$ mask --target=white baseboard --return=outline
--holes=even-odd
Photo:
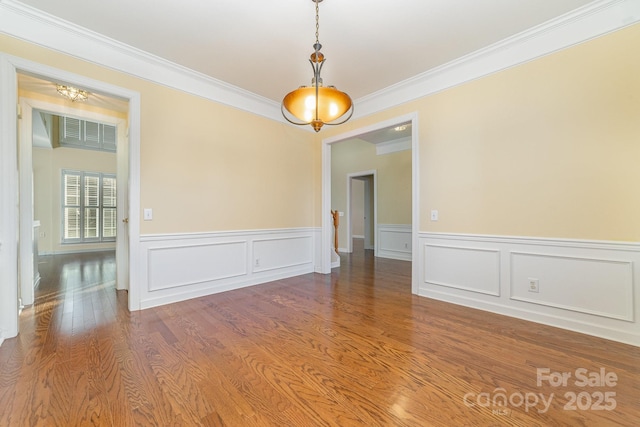
[[[140,305],[142,309],[281,279],[314,272],[316,268],[317,252],[317,230],[312,228],[295,229],[257,230],[227,232],[159,235],[147,235],[141,237],[142,263],[140,282]]]
[[[67,250],[55,251],[42,251],[38,253],[38,257],[39,256],[66,255],[71,254],[90,253],[97,252],[103,252],[114,251],[117,249],[114,247],[112,248],[102,248],[80,249]]]
[[[377,256],[382,258],[386,258],[407,261],[412,261],[412,228],[411,224],[378,224],[376,236]]]
[[[638,324],[640,317],[640,244],[636,243],[471,235],[435,233],[419,233],[419,295],[523,319],[640,346],[640,329]],[[530,281],[537,283],[538,292],[530,292]]]

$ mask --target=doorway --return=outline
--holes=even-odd
[[[38,90],[54,84],[45,80],[18,74],[18,83],[20,91],[27,95],[20,98],[21,115],[19,132],[20,222],[19,248],[20,284],[19,292],[22,305],[31,305],[35,302],[34,287],[37,282],[37,268],[38,250],[50,254],[74,253],[109,249],[115,245],[117,271],[116,290],[128,290],[128,223],[116,219],[128,219],[127,173],[128,153],[128,143],[126,135],[126,102],[112,100],[113,111],[110,115],[108,110],[98,113],[86,108],[80,109],[54,102],[55,98],[49,98],[45,101],[28,98],[39,95],[46,96],[46,90]],[[72,239],[66,239],[59,226],[77,218],[63,220],[62,207],[65,203],[62,196],[61,172],[70,170],[79,171],[98,183],[102,183],[103,174],[116,182],[115,214],[109,228],[115,230],[115,242],[103,239],[103,232],[110,221],[101,214],[113,209],[91,208],[96,214],[95,236],[75,245]],[[58,137],[68,120],[83,126],[73,131],[92,128],[113,130],[113,138],[109,143],[116,146],[106,150],[97,148],[108,145],[103,136],[111,133],[106,131],[94,132],[91,144],[94,149],[88,149],[83,145],[64,144],[64,138]],[[102,207],[105,197],[98,197],[95,204]],[[78,135],[78,142],[85,143],[83,135]],[[83,232],[87,228],[80,225],[77,232]],[[99,185],[98,194],[102,194],[103,186]],[[79,212],[85,209],[71,209]]]
[[[411,150],[411,227],[411,259],[412,263],[411,272],[411,293],[418,294],[418,249],[419,209],[420,203],[418,189],[419,174],[418,161],[419,156],[418,149],[418,113],[414,112],[361,128],[322,140],[322,212],[328,212],[322,215],[321,264],[320,272],[327,274],[331,272],[331,247],[332,227],[330,212],[332,208],[331,185],[332,177],[331,154],[331,148],[333,144],[370,133],[382,130],[399,128],[405,125],[410,125],[411,134],[406,142]]]
[[[24,127],[29,126],[34,108],[41,107],[37,101],[21,104],[16,118],[16,106],[18,102],[18,79],[19,75],[32,76],[47,82],[59,82],[83,88],[94,94],[99,94],[121,100],[128,104],[126,126],[122,126],[121,130],[127,142],[120,154],[128,161],[118,162],[118,167],[128,172],[128,179],[122,180],[126,190],[119,192],[128,198],[120,205],[124,208],[128,204],[129,211],[126,216],[119,211],[119,219],[129,218],[128,232],[122,232],[130,238],[117,244],[123,246],[125,254],[121,254],[119,262],[124,266],[120,268],[123,275],[119,286],[128,286],[129,310],[140,310],[139,293],[130,278],[136,274],[135,261],[139,243],[139,171],[140,111],[140,94],[135,92],[85,77],[12,56],[0,54],[0,91],[3,95],[0,99],[0,119],[2,123],[0,134],[0,173],[2,180],[0,187],[0,196],[3,201],[3,207],[0,211],[0,297],[0,341],[18,335],[18,287],[24,291],[21,283],[24,275],[31,271],[31,283],[28,276],[24,282],[27,287],[33,282],[33,268],[22,265],[22,260],[32,257],[33,251],[29,238],[33,241],[33,203],[29,196],[33,194],[28,171],[32,161],[30,154],[30,144],[26,144]],[[44,106],[44,111],[50,107]]]
[[[357,173],[349,174],[347,181],[347,204],[348,208],[347,213],[347,252],[353,252],[354,247],[353,240],[358,239],[364,240],[362,246],[364,250],[375,250],[376,244],[375,231],[377,227],[376,171],[366,171]]]

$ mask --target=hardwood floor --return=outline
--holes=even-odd
[[[44,257],[36,304],[21,313],[19,337],[7,340],[0,348],[0,426],[200,426],[494,426],[636,426],[640,417],[640,348],[423,298],[410,294],[410,263],[374,258],[371,251],[358,250],[351,255],[342,255],[342,266],[330,275],[311,274],[129,314],[125,292],[114,290],[115,266],[113,253]],[[571,373],[566,385],[550,383],[563,377],[552,373]],[[551,371],[538,387],[537,368]],[[592,386],[579,383],[585,373]],[[606,378],[598,384],[603,369]]]

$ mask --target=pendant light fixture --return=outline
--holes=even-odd
[[[302,86],[286,95],[282,101],[281,110],[286,120],[297,125],[311,125],[316,132],[320,131],[323,125],[336,125],[344,123],[351,118],[353,111],[353,103],[349,95],[340,91],[333,86],[324,86],[320,73],[325,60],[324,54],[320,52],[322,46],[319,42],[319,3],[324,0],[312,0],[316,5],[316,41],[313,46],[314,50],[309,60],[314,72],[314,76],[311,82],[311,86]]]

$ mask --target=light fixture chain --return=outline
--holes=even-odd
[[[316,17],[316,34],[315,32],[316,40],[316,44],[319,44],[319,1],[315,1],[316,7],[316,14],[315,19]]]

